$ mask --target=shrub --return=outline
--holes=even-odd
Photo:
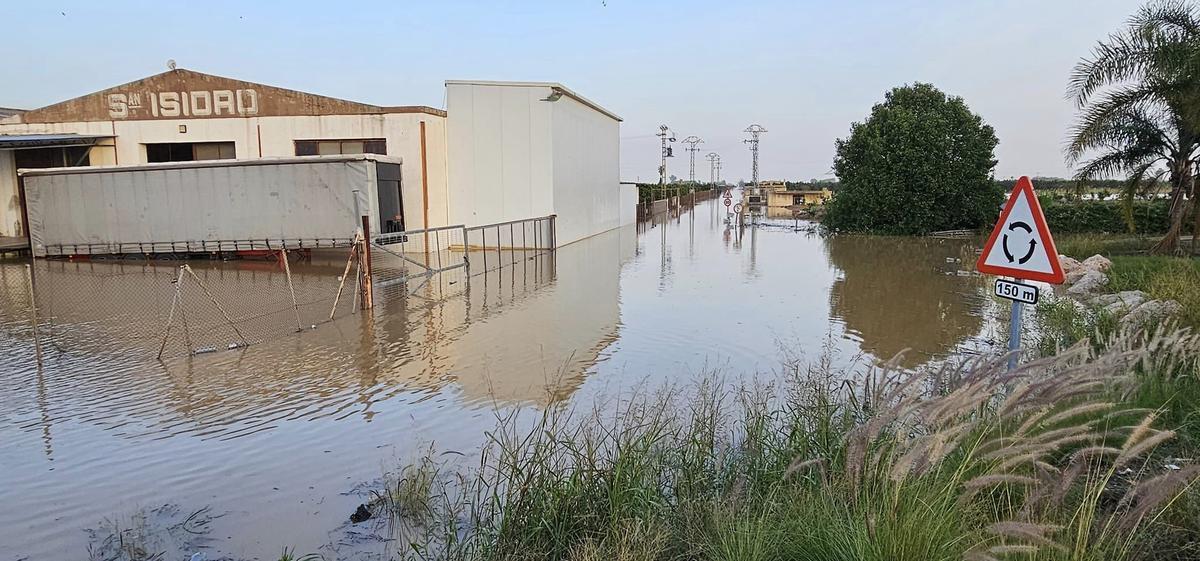
[[[1048,224],[1054,233],[1124,233],[1130,230],[1125,214],[1125,203],[1118,201],[1077,201],[1041,200],[1042,205]],[[1152,201],[1135,201],[1131,210],[1136,233],[1151,234],[1160,234],[1166,232],[1170,224],[1170,202],[1166,200],[1154,200]]]
[[[918,84],[896,88],[886,94],[884,102],[874,106],[865,122],[852,124],[850,137],[837,140],[834,167],[840,188],[830,203],[824,225],[833,230],[909,235],[949,229],[975,229],[995,220],[1002,199],[1000,190],[991,177],[995,161],[993,151],[998,141],[992,128],[970,110],[961,98],[948,96],[931,85]]]

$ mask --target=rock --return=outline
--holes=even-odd
[[[1097,298],[1096,304],[1104,307],[1107,312],[1115,314],[1120,314],[1135,309],[1148,299],[1148,295],[1141,291],[1133,290],[1135,291],[1125,291],[1115,294],[1107,294]]]
[[[365,504],[360,504],[350,518],[350,522],[355,524],[363,522],[370,519],[373,515],[371,511],[367,508]]]
[[[1082,276],[1067,289],[1068,295],[1079,297],[1085,297],[1099,291],[1107,284],[1108,280],[1107,276],[1100,272],[1093,270],[1087,270]]]
[[[1163,301],[1157,300],[1149,300],[1142,303],[1131,310],[1121,320],[1122,325],[1130,326],[1128,325],[1140,326],[1152,321],[1158,321],[1179,313],[1183,309],[1179,303],[1172,300]]]
[[[1067,286],[1072,285],[1084,276],[1090,270],[1078,267],[1066,273],[1064,281]]]
[[[1058,257],[1064,273],[1068,274],[1079,269],[1081,267],[1081,263],[1076,259],[1060,254]]]
[[[1111,268],[1113,262],[1099,254],[1096,254],[1084,260],[1081,264],[1083,268],[1101,272],[1105,272]]]

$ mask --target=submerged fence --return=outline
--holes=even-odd
[[[384,234],[371,238],[371,251],[356,237],[352,246],[292,251],[276,249],[231,261],[207,260],[90,258],[72,260],[40,259],[29,262],[0,262],[0,275],[8,302],[0,302],[5,309],[25,311],[21,314],[8,314],[0,325],[11,333],[32,334],[46,352],[68,352],[75,348],[93,352],[142,352],[165,358],[235,349],[283,338],[359,312],[365,299],[411,297],[425,301],[448,298],[469,289],[471,279],[493,270],[506,277],[505,267],[521,266],[531,278],[553,278],[554,215],[469,228],[456,226]]]
[[[232,262],[206,261],[148,261],[108,260],[80,261],[36,260],[29,269],[35,289],[29,314],[36,314],[36,332],[45,350],[64,352],[79,349],[97,352],[136,350],[163,357],[205,353],[260,343],[315,327],[336,318],[357,313],[356,301],[343,284],[342,268],[349,250],[341,249],[313,256],[291,251],[286,262],[276,252],[264,259],[244,259]],[[18,271],[17,267],[5,266],[6,271]]]

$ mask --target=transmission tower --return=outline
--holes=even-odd
[[[698,145],[704,142],[699,136],[691,135],[680,141],[684,144],[688,145],[686,149],[689,153],[690,164],[689,171],[689,183],[695,183],[695,160],[696,154],[699,150]]]
[[[717,181],[717,167],[720,157],[716,152],[711,152],[706,155],[706,159],[710,162],[710,184],[715,186]]]
[[[750,134],[751,138],[743,140],[743,142],[749,144],[752,155],[752,184],[755,189],[758,189],[759,183],[759,168],[758,164],[759,146],[760,135],[768,131],[760,125],[756,124],[752,124],[743,131]]]

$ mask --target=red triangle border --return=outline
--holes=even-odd
[[[1044,282],[1052,284],[1064,284],[1065,278],[1055,244],[1029,177],[1023,175],[1018,180],[976,263],[978,272]],[[1046,273],[989,265],[984,262],[993,249],[1000,235],[1002,228],[1021,193],[1025,193],[1039,235],[1044,242],[1052,272]]]

